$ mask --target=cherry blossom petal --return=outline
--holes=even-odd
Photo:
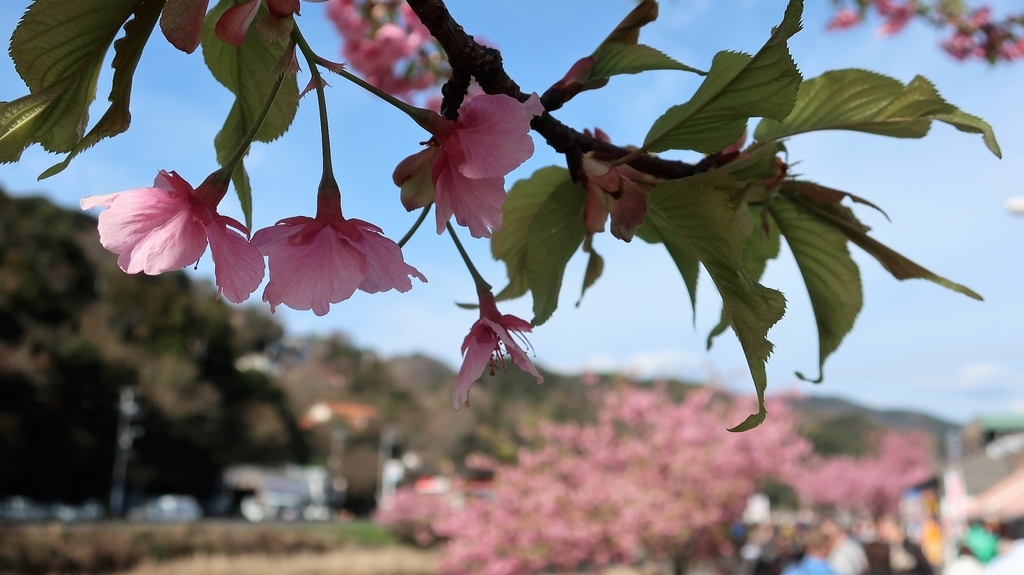
[[[125,272],[131,274],[142,272],[148,275],[155,275],[182,268],[198,261],[205,250],[208,242],[203,224],[195,218],[191,208],[179,211],[161,225],[149,229],[132,249],[121,254],[118,263]],[[100,228],[104,227],[103,218],[118,208],[122,198],[100,216]],[[101,228],[101,243],[104,233]]]
[[[245,43],[248,30],[259,9],[260,0],[251,0],[246,3],[233,6],[224,12],[216,24],[215,31],[218,38],[226,43],[239,46]]]
[[[453,169],[450,165],[446,151],[442,147],[438,152],[432,167],[432,177],[434,184],[434,191],[435,213],[438,234],[443,233],[446,225],[453,213],[451,197],[454,186],[451,182]],[[444,187],[439,183],[444,179]]]
[[[98,229],[102,247],[114,253],[121,254],[131,251],[145,236],[166,223],[179,213],[190,210],[190,206],[187,199],[176,197],[166,190],[154,188],[141,188],[111,195],[87,197],[80,202],[84,209],[100,206],[109,207],[99,217]]]
[[[501,208],[505,201],[504,178],[500,177],[475,179],[466,178],[453,169],[444,169],[435,183],[435,201],[437,205],[438,234],[442,231],[451,214],[454,214],[459,225],[469,228],[471,235],[476,238],[490,237],[492,232],[501,229],[502,215]]]
[[[194,191],[193,187],[175,171],[160,170],[155,178],[153,187],[171,192],[172,195],[179,196],[183,198],[190,196]]]
[[[523,108],[527,115],[531,117],[538,116],[544,113],[545,110],[541,102],[538,94],[534,91],[526,101],[522,103]]]
[[[245,301],[259,286],[264,276],[265,265],[262,254],[240,234],[226,228],[236,222],[224,216],[215,216],[213,222],[205,227],[215,267],[215,275],[218,294],[222,294],[229,301],[236,304]]]
[[[520,102],[506,95],[493,95],[483,94],[472,99],[463,107],[455,131],[443,145],[458,149],[458,154],[453,154],[453,159],[462,175],[472,178],[503,177],[528,159],[534,153],[534,143],[529,134],[531,117]]]
[[[439,151],[438,146],[429,146],[429,147],[402,160],[396,167],[393,174],[393,182],[402,189],[400,195],[403,206],[409,211],[424,207],[434,200],[434,192],[435,188],[432,176],[432,167]]]
[[[202,23],[207,11],[208,0],[167,0],[162,12],[160,20],[160,27],[167,40],[177,49],[190,54],[195,51],[201,42],[201,33]]]
[[[452,400],[453,408],[457,411],[464,405],[469,407],[468,394],[475,381],[480,378],[489,362],[498,343],[498,337],[490,327],[483,323],[484,320],[477,320],[462,344],[463,362],[457,377],[456,385],[453,391]]]
[[[648,207],[646,189],[628,179],[622,179],[622,195],[615,203],[611,216],[611,233],[617,238],[629,242],[633,237],[638,227],[643,224]]]
[[[325,225],[319,232],[308,235],[308,242],[298,243],[287,239],[270,244],[268,249],[269,255],[270,281],[264,291],[263,300],[270,303],[272,311],[282,304],[297,310],[311,310],[317,315],[322,316],[329,312],[330,304],[340,302],[351,297],[368,273],[366,257],[346,240],[342,239],[332,227]]]
[[[387,291],[393,289],[403,293],[412,289],[411,275],[426,283],[426,278],[415,268],[405,263],[401,249],[395,242],[371,230],[362,231],[362,236],[356,247],[365,254],[368,266],[368,272],[359,289],[368,293],[375,293]]]
[[[264,256],[268,256],[272,247],[277,243],[285,240],[299,231],[300,226],[279,224],[256,231],[249,242],[260,251]]]

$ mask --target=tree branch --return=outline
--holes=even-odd
[[[465,95],[469,77],[474,77],[486,94],[506,94],[524,103],[529,97],[504,70],[500,50],[479,45],[453,18],[442,0],[408,0],[409,5],[445,51],[453,71],[453,77],[443,87],[442,112],[446,118],[454,119]],[[556,151],[565,155],[571,173],[576,179],[583,154],[593,152],[612,160],[627,156],[632,150],[608,143],[580,132],[562,123],[546,111],[531,122],[531,127],[545,138],[546,142]],[[666,179],[684,178],[707,170],[716,163],[713,154],[696,165],[644,155],[628,163],[631,167],[655,177]]]

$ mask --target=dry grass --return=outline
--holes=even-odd
[[[0,526],[0,574],[42,575],[51,573],[101,574],[129,571],[144,562],[159,562],[197,555],[224,556],[238,556],[258,554],[279,556],[312,555],[356,546],[366,548],[390,543],[390,537],[381,528],[369,523],[252,525],[236,522],[205,522],[175,525],[141,525],[111,522],[94,524],[72,525],[51,524],[47,525]]]
[[[436,571],[440,555],[434,551],[425,551],[402,547],[390,546],[377,549],[346,549],[319,554],[305,553],[287,556],[245,555],[231,557],[219,555],[194,557],[158,563],[144,563],[123,575],[383,575],[433,575]]]

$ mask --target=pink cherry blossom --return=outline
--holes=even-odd
[[[452,397],[452,403],[455,410],[459,410],[462,405],[469,406],[468,393],[474,383],[483,373],[486,367],[490,364],[492,372],[498,364],[504,365],[504,356],[507,352],[518,367],[534,376],[538,383],[543,383],[543,378],[537,371],[533,363],[512,336],[522,337],[522,333],[532,331],[531,323],[511,315],[502,315],[497,309],[493,294],[489,292],[479,293],[480,309],[480,318],[472,326],[462,345],[463,361]]]
[[[98,226],[101,244],[104,248],[119,255],[118,263],[122,270],[131,274],[142,272],[153,275],[185,267],[198,261],[209,243],[215,267],[215,276],[218,293],[233,303],[243,302],[261,283],[264,273],[263,257],[241,234],[228,228],[234,228],[243,234],[248,234],[248,230],[236,220],[217,213],[216,207],[226,190],[226,184],[209,177],[197,191],[175,172],[160,171],[153,186],[108,195],[85,197],[80,203],[82,210],[103,207],[109,208],[100,214]]]
[[[405,498],[403,518],[425,520],[431,512],[438,514],[429,524],[429,534],[448,539],[439,572],[450,575],[514,575],[522,573],[601,571],[600,567],[612,563],[631,563],[643,557],[655,560],[674,558],[715,561],[729,545],[729,525],[741,519],[747,500],[768,477],[788,481],[812,446],[797,434],[799,419],[780,397],[768,399],[769,419],[758,429],[742,433],[727,432],[725,423],[745,416],[757,403],[751,398],[734,399],[710,388],[688,391],[683,402],[674,401],[664,385],[632,386],[624,382],[595,402],[600,406],[594,422],[582,423],[542,422],[525,437],[528,445],[519,450],[515,464],[497,466],[489,498],[466,497],[461,509],[445,509],[425,500],[415,513],[415,499]]]
[[[341,211],[340,192],[335,188],[320,188],[316,218],[300,216],[283,219],[274,226],[257,231],[251,242],[269,259],[270,279],[262,298],[271,305],[272,312],[282,304],[297,310],[312,310],[318,317],[327,314],[331,305],[349,299],[357,288],[370,294],[395,289],[400,292],[408,292],[412,287],[411,276],[427,281],[419,271],[405,263],[400,247],[393,241],[383,236],[380,228],[361,220],[344,218]]]
[[[424,158],[432,154],[431,177],[434,187],[437,230],[440,234],[453,214],[459,224],[468,227],[472,236],[477,238],[490,237],[493,230],[501,229],[502,207],[505,200],[504,177],[534,154],[534,144],[529,134],[531,118],[544,112],[536,93],[523,104],[506,95],[481,94],[466,102],[457,121],[453,122],[433,113],[429,114],[426,125],[435,138],[432,144],[437,146],[436,153],[423,151],[402,162],[395,171],[394,180],[398,185],[417,175],[417,170],[425,169]]]
[[[585,227],[587,232],[592,234],[603,231],[607,218],[611,215],[611,231],[614,236],[627,242],[632,239],[637,228],[642,225],[647,211],[647,194],[660,180],[642,173],[627,165],[612,166],[607,162],[596,159],[592,152],[584,155],[582,160],[583,180],[588,193],[585,210]]]
[[[889,432],[875,438],[874,452],[857,458],[845,455],[823,458],[812,458],[805,463],[803,470],[791,476],[790,482],[800,497],[807,502],[830,505],[876,513],[896,511],[903,491],[933,475],[929,453],[930,438],[923,432]]]
[[[404,2],[387,5],[371,2],[357,2],[353,0],[332,0],[328,6],[328,15],[334,22],[344,40],[343,55],[352,67],[374,86],[408,102],[414,93],[434,86],[440,81],[438,59],[442,57],[428,31],[408,5]]]
[[[880,37],[888,37],[900,32],[908,24],[912,17],[917,13],[913,1],[908,0],[898,4],[893,0],[874,0],[874,6],[878,10],[879,14],[886,18],[886,22],[877,32]]]
[[[825,27],[830,31],[848,29],[859,23],[861,19],[859,14],[855,11],[847,8],[844,8],[836,13]]]

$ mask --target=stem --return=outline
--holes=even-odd
[[[430,211],[432,205],[432,202],[423,208],[419,216],[413,225],[409,230],[397,244],[401,248],[408,242],[418,229],[423,222]]]
[[[406,114],[420,125],[424,127],[428,111],[423,109],[413,106],[401,101],[343,69],[338,69],[336,73],[389,103]]]
[[[485,281],[475,267],[466,251],[458,238],[452,225],[448,222],[446,227],[450,235],[475,282],[478,293],[485,293],[491,291],[492,287]]]
[[[244,157],[270,111],[284,81],[286,74],[283,70],[279,75],[262,109],[238,147],[226,163],[211,175],[220,182],[229,183],[235,169]]]
[[[315,86],[319,110],[321,132],[323,163],[323,172],[320,187],[338,187],[334,177],[331,156],[329,130],[326,101],[323,78],[319,71],[316,55],[305,40],[296,23],[292,30],[292,37],[307,63]]]
[[[610,166],[613,167],[628,163],[634,160],[647,153],[647,147],[646,145],[637,149],[622,157],[610,162]]]

